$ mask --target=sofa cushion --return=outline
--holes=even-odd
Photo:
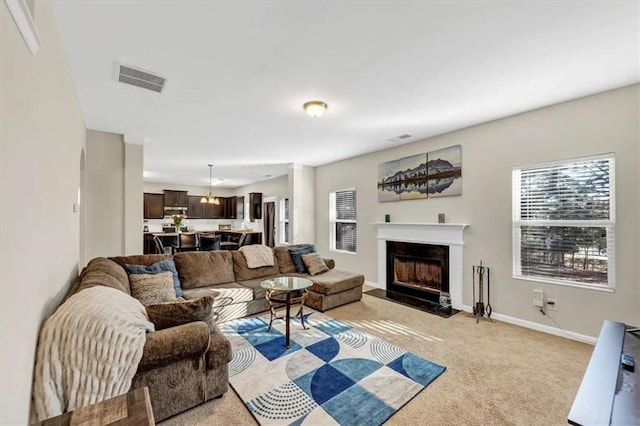
[[[329,269],[319,254],[314,252],[315,253],[303,254],[302,259],[306,268],[311,276],[328,271]]]
[[[193,252],[182,252],[175,255],[174,259],[183,290],[201,287],[227,283],[235,281],[233,265],[230,251],[207,251],[199,252],[195,251]]]
[[[99,285],[111,287],[122,291],[130,295],[129,282],[126,271],[118,264],[106,258],[100,257],[91,260],[81,273],[79,279],[71,293],[74,294],[84,289]]]
[[[173,288],[173,276],[171,272],[163,272],[154,274],[133,274],[129,275],[129,279],[131,288],[131,295],[140,301],[144,305],[174,301],[176,300],[175,292]]]
[[[173,258],[168,258],[148,266],[135,264],[125,264],[124,267],[129,274],[154,274],[164,272],[172,272],[173,285],[176,297],[182,297],[183,295],[181,285]]]
[[[302,259],[302,255],[305,254],[312,253],[316,252],[316,247],[312,244],[304,245],[290,249],[290,254],[296,269],[296,272],[301,273],[306,273],[307,269]]]
[[[338,293],[344,291],[363,285],[364,281],[364,275],[346,271],[332,269],[328,271],[314,276],[307,275],[307,278],[311,280],[314,284],[308,290],[326,295]]]
[[[190,289],[184,289],[184,298],[188,300],[197,298],[209,295],[213,295],[216,299],[213,304],[214,308],[224,305],[244,302],[248,302],[254,300],[252,289],[234,282],[235,283],[227,283],[220,285]]]
[[[269,277],[262,277],[257,279],[240,281],[239,284],[252,290],[254,300],[265,298],[266,294],[266,290],[260,286],[261,282]]]
[[[147,305],[145,308],[150,321],[153,322],[157,330],[173,327],[195,321],[203,321],[209,325],[210,330],[214,331],[215,321],[212,315],[212,308],[214,300],[214,296],[205,296],[196,299]]]
[[[235,280],[239,282],[240,281],[250,280],[279,274],[279,266],[276,258],[273,265],[274,266],[267,266],[251,269],[248,267],[246,259],[243,253],[238,251],[230,252],[233,259],[233,270],[235,274]]]

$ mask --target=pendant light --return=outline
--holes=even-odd
[[[210,204],[219,205],[220,201],[216,197],[212,196],[212,189],[213,185],[212,180],[212,169],[213,165],[212,164],[208,164],[209,169],[210,181],[209,191],[208,196],[203,196],[200,201],[201,204],[206,204],[206,203]]]

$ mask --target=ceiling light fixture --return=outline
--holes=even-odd
[[[303,106],[309,116],[316,118],[322,116],[324,112],[327,108],[327,104],[321,101],[310,101],[303,104]]]
[[[210,170],[210,183],[208,196],[203,196],[200,201],[200,203],[204,204],[208,203],[209,204],[219,205],[220,201],[216,197],[212,196],[212,189],[213,185],[212,174],[212,169],[213,165],[212,164],[208,164],[208,166]]]

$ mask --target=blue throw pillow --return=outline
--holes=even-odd
[[[306,245],[302,245],[298,247],[289,249],[289,251],[295,266],[298,273],[306,273],[307,269],[303,261],[302,256],[303,254],[307,254],[316,252],[316,247],[312,244],[308,244]]]
[[[182,297],[183,293],[173,258],[170,258],[153,264],[149,266],[139,265],[133,265],[125,264],[125,268],[128,274],[155,274],[163,272],[172,272],[173,276],[173,286],[177,297]]]

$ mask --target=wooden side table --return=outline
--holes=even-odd
[[[108,425],[129,426],[151,426],[155,425],[153,413],[149,395],[148,388],[146,387],[132,390],[126,394],[120,395],[101,402],[86,406],[80,407],[75,410],[32,424],[39,426],[104,426]]]

